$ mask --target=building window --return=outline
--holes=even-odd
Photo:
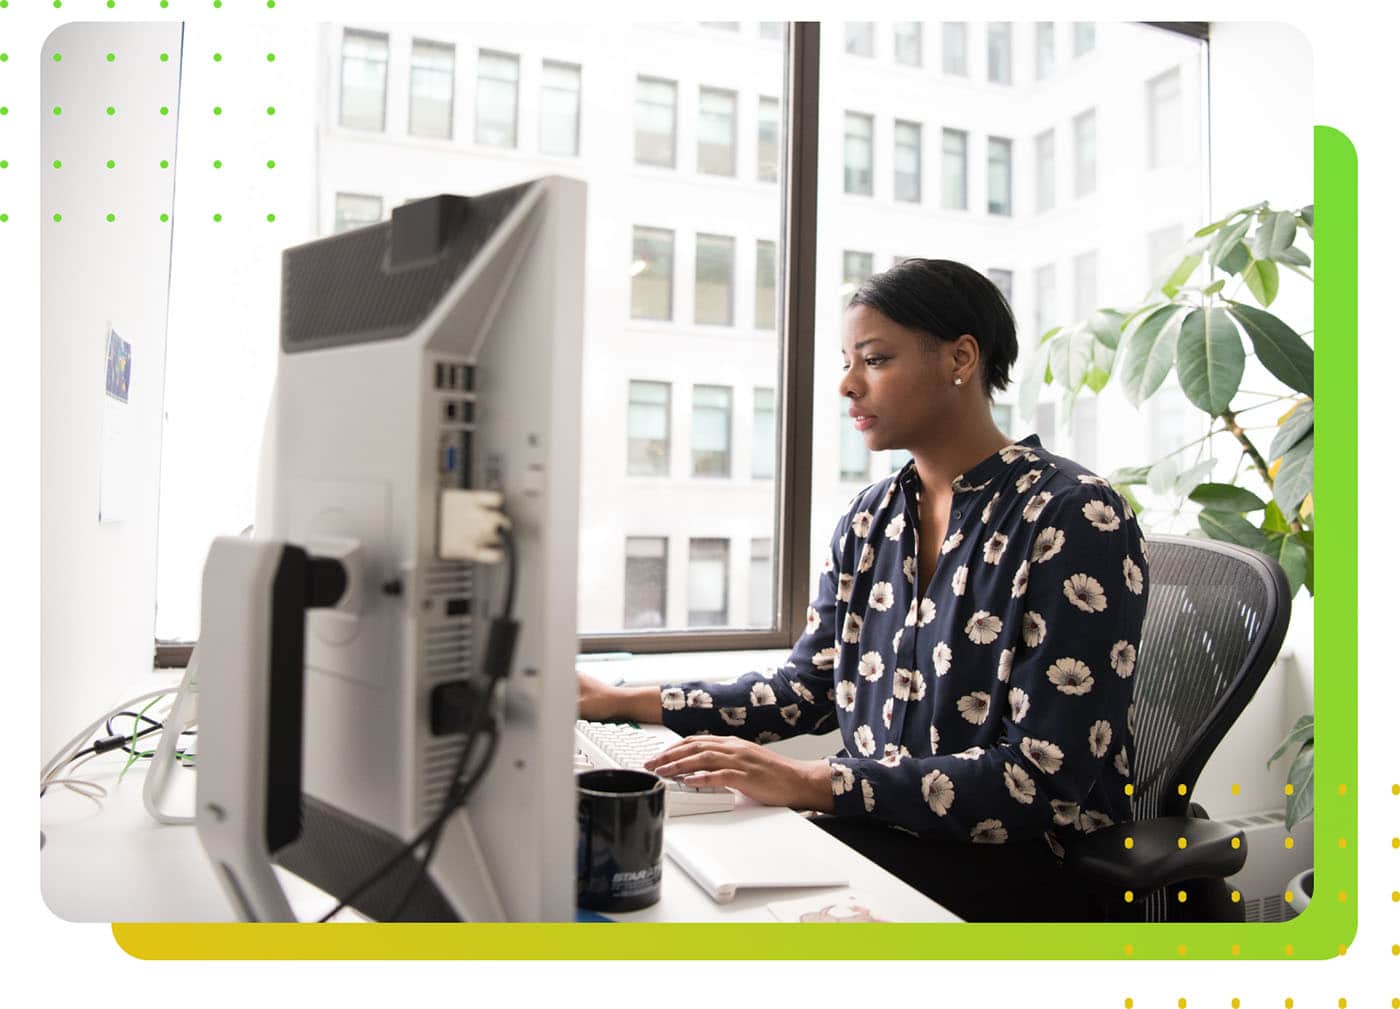
[[[690,560],[688,583],[688,627],[722,626],[728,623],[728,590],[729,544],[725,539],[692,539],[689,544]]]
[[[1006,138],[990,137],[988,141],[988,213],[993,215],[1010,216],[1012,212],[1012,141]]]
[[[894,154],[895,177],[894,182],[894,195],[896,200],[918,203],[921,199],[921,124],[896,120],[894,128],[895,149]]]
[[[993,83],[1010,84],[1012,80],[1012,47],[1011,26],[1010,22],[992,22],[987,24],[987,42],[988,80]]]
[[[1037,196],[1037,210],[1042,212],[1052,209],[1055,203],[1054,129],[1050,129],[1038,134],[1035,139]]]
[[[636,163],[675,168],[676,112],[677,88],[673,81],[638,76],[634,116],[634,155]]]
[[[630,629],[649,629],[665,626],[667,575],[667,539],[658,537],[627,537],[625,546],[624,627]]]
[[[1053,73],[1055,64],[1055,24],[1051,22],[1036,22],[1036,75],[1038,80],[1046,78]]]
[[[455,47],[451,45],[414,39],[413,43],[410,78],[409,132],[414,135],[450,139],[452,135],[455,53]]]
[[[867,57],[874,57],[874,22],[845,22],[845,51],[849,54]]]
[[[578,65],[546,60],[543,63],[540,102],[540,153],[549,155],[576,156],[579,152],[581,85],[581,69]]]
[[[633,243],[631,317],[637,319],[671,320],[672,316],[672,285],[674,254],[674,231],[644,227],[633,227]]]
[[[991,414],[995,425],[1001,432],[1010,432],[1013,420],[1013,409],[1011,405],[994,403],[991,407]]]
[[[870,455],[861,433],[854,427],[854,420],[849,414],[850,403],[842,401],[839,415],[840,433],[840,443],[839,466],[840,480],[844,482],[865,482],[868,478],[870,463]]]
[[[517,147],[517,106],[519,71],[518,56],[483,50],[479,54],[477,82],[475,141],[478,145],[511,148]]]
[[[1034,331],[1037,338],[1041,337],[1055,324],[1056,306],[1056,290],[1055,267],[1052,263],[1036,269],[1035,276]]]
[[[760,97],[758,108],[757,179],[762,182],[774,182],[778,179],[780,153],[779,136],[779,103],[777,99],[768,97]]]
[[[770,388],[754,388],[751,474],[754,479],[773,479],[775,472],[777,435],[774,390]]]
[[[1096,251],[1091,251],[1075,257],[1073,262],[1074,272],[1074,313],[1077,320],[1087,319],[1097,306],[1098,296],[1098,259]]]
[[[1180,73],[1176,67],[1147,82],[1148,148],[1148,168],[1153,169],[1176,163],[1181,160],[1181,127],[1182,103]]]
[[[1091,109],[1075,117],[1073,122],[1074,130],[1075,160],[1075,197],[1082,197],[1094,192],[1096,186],[1096,110]]]
[[[959,130],[943,129],[942,134],[942,209],[966,210],[968,205],[967,168],[968,161],[967,148],[967,133]]]
[[[849,194],[871,195],[873,182],[873,116],[866,114],[847,112],[845,116],[845,154],[844,191]]]
[[[1075,58],[1085,55],[1094,49],[1096,44],[1095,33],[1095,22],[1075,22],[1073,35],[1074,41],[1074,54]]]
[[[632,380],[629,385],[628,436],[628,476],[667,476],[670,471],[669,449],[670,445],[670,383]]]
[[[1181,249],[1183,242],[1183,230],[1181,224],[1175,224],[1150,232],[1147,237],[1147,252],[1148,280],[1152,287],[1156,287],[1166,280],[1177,265],[1178,259],[1175,255]]]
[[[736,110],[736,92],[702,87],[699,93],[699,113],[697,151],[697,171],[704,174],[735,176]]]
[[[382,34],[345,30],[342,40],[340,112],[340,125],[349,128],[383,131],[385,123],[385,101],[388,55],[388,36]]]
[[[338,234],[348,230],[379,222],[382,216],[382,199],[376,196],[348,193],[337,193],[335,199],[335,210],[334,233]]]
[[[692,475],[699,477],[713,477],[726,478],[730,476],[730,463],[732,391],[729,387],[698,385],[693,388],[692,411]]]
[[[759,240],[756,246],[755,273],[755,299],[754,328],[762,330],[774,330],[776,319],[776,242]]]
[[[759,38],[766,40],[781,40],[783,31],[783,22],[759,22]]]
[[[1009,306],[1013,301],[1013,273],[1009,270],[992,268],[988,272],[988,278],[998,287]]]
[[[942,69],[945,74],[964,76],[968,76],[967,61],[967,24],[962,22],[945,22],[942,26]]]
[[[842,253],[842,285],[840,289],[843,309],[865,280],[873,274],[873,254],[868,252],[848,251]]]
[[[769,627],[773,625],[773,585],[772,540],[768,538],[751,539],[749,594],[749,617],[751,625],[757,627]]]
[[[890,473],[897,473],[912,459],[912,455],[908,450],[900,449],[894,449],[887,452],[887,461]]]
[[[1073,456],[1073,460],[1093,472],[1098,467],[1098,396],[1077,396],[1072,407],[1069,423]]]
[[[922,22],[896,22],[894,26],[894,50],[896,63],[917,67],[922,66]]]
[[[735,241],[732,237],[698,234],[696,240],[694,321],[698,324],[733,326],[733,289]]]

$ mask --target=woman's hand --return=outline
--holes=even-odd
[[[644,767],[663,777],[679,777],[698,787],[731,787],[766,805],[778,805],[828,812],[833,809],[828,763],[824,760],[800,761],[785,757],[755,743],[733,737],[705,735],[695,735],[684,739],[646,762]]]
[[[602,721],[612,719],[627,719],[639,722],[661,723],[660,689],[656,686],[625,687],[608,685],[589,675],[576,671],[578,686],[578,718],[590,721]]]

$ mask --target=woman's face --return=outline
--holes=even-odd
[[[870,451],[917,447],[927,444],[967,404],[966,396],[974,395],[972,378],[965,377],[962,386],[953,386],[954,377],[968,371],[965,362],[960,366],[953,351],[957,345],[934,340],[900,325],[868,306],[858,305],[845,312],[842,339],[843,374],[838,393],[849,400],[851,421],[862,434]]]

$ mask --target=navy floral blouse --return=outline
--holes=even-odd
[[[724,683],[689,682],[662,687],[663,722],[679,734],[732,734],[762,743],[839,726],[845,750],[828,759],[835,814],[867,816],[931,840],[995,844],[1044,837],[1058,856],[1065,838],[1131,818],[1124,786],[1132,782],[1132,680],[1148,591],[1146,544],[1132,511],[1107,482],[1072,461],[1049,454],[1034,435],[1003,449],[955,479],[948,530],[930,583],[921,595],[917,588],[920,481],[913,463],[860,493],[834,532],[804,633],[782,668],[749,673]]]

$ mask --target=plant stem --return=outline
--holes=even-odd
[[[1268,471],[1268,465],[1237,420],[1234,412],[1227,410],[1221,415],[1221,419],[1226,425],[1226,429],[1234,435],[1250,458],[1268,487],[1273,490],[1273,480]]]

